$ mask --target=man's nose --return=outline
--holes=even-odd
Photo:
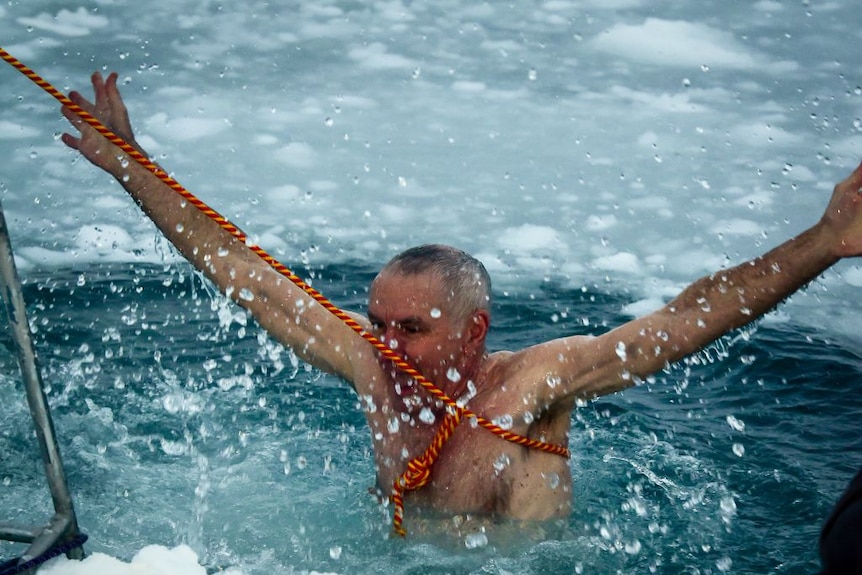
[[[393,328],[387,328],[384,332],[383,337],[383,341],[388,347],[394,351],[398,349],[400,343],[396,335],[396,330]]]

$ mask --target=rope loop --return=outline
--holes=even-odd
[[[399,485],[403,491],[413,491],[425,486],[430,481],[432,461],[430,463],[426,457],[420,457],[412,460],[408,463],[406,471],[397,479]]]

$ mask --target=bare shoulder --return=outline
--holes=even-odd
[[[560,375],[562,371],[570,371],[576,366],[578,358],[591,355],[590,350],[597,347],[597,337],[581,335],[556,339],[531,346],[515,352],[507,351],[497,352],[489,356],[490,365],[497,370],[502,370],[509,376],[518,375],[529,379],[532,374],[539,374],[543,376],[549,373]]]
[[[591,336],[573,336],[553,340],[525,348],[516,352],[508,351],[495,352],[488,357],[485,371],[487,382],[499,395],[517,400],[525,405],[527,409],[536,413],[550,409],[556,402],[570,399],[573,389],[577,389],[577,381],[585,374],[589,372],[594,361],[597,339]]]

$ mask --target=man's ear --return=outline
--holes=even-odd
[[[490,317],[487,310],[480,309],[475,311],[472,315],[472,318],[466,327],[468,335],[468,343],[476,343],[483,345],[488,333],[490,321]]]

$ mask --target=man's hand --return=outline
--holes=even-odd
[[[858,256],[862,255],[862,164],[844,180],[835,186],[834,191],[826,210],[820,222],[821,226],[830,231],[834,239],[835,256],[840,258]]]
[[[117,86],[117,73],[111,73],[105,81],[100,72],[95,72],[91,77],[95,98],[95,105],[79,93],[73,90],[68,97],[86,112],[98,119],[104,126],[142,153],[144,152],[134,138],[127,110]],[[62,107],[62,113],[80,133],[80,138],[67,133],[62,134],[62,141],[69,147],[77,150],[94,165],[117,176],[121,163],[122,152],[102,136],[91,126],[85,122],[67,107]]]

